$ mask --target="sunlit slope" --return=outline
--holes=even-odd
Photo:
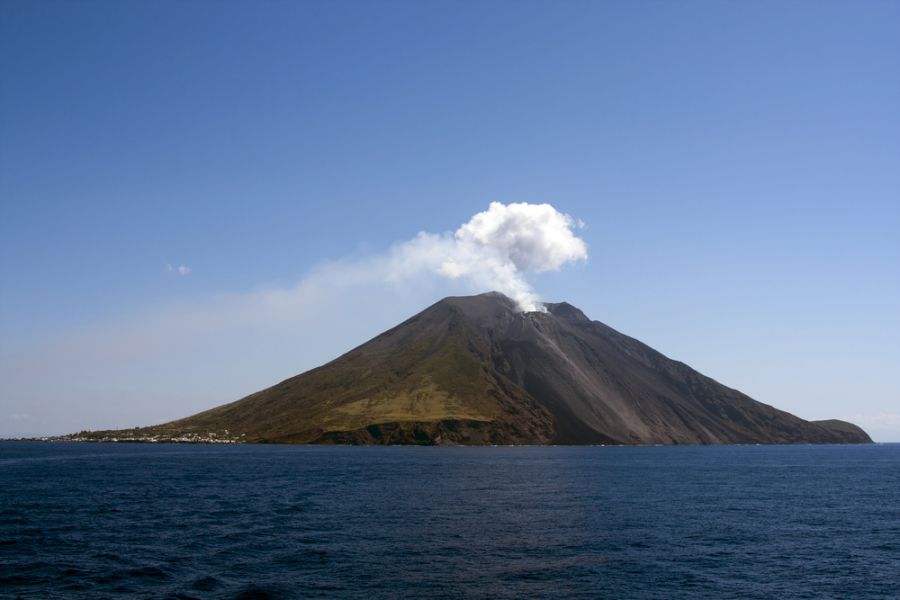
[[[339,441],[373,441],[384,436],[379,429],[386,429],[396,442],[413,440],[418,429],[427,429],[429,439],[447,428],[449,437],[461,441],[463,436],[477,442],[547,442],[553,434],[549,416],[523,389],[496,374],[484,358],[491,352],[483,336],[449,304],[440,304],[327,364],[232,403],[152,429],[172,435],[188,432],[240,432],[246,441],[290,442]]]

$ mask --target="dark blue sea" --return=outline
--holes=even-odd
[[[846,446],[608,447],[331,447],[41,443],[1,443],[0,448],[0,596],[7,598],[604,598],[616,599],[741,598],[900,598],[900,445]]]

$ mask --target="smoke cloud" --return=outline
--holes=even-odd
[[[584,226],[568,215],[560,212],[549,204],[512,203],[507,205],[493,201],[488,209],[475,215],[452,234],[439,235],[424,233],[394,249],[390,271],[392,277],[405,277],[415,275],[418,270],[428,270],[451,279],[465,279],[480,288],[499,291],[513,298],[523,311],[537,311],[543,309],[534,290],[527,280],[527,274],[558,270],[567,263],[588,259],[586,244],[572,232],[574,228]]]

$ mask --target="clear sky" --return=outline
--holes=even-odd
[[[0,10],[0,435],[44,434],[157,423],[229,401],[328,360],[449,293],[486,291],[448,281],[354,282],[355,274],[419,232],[451,232],[493,202],[547,203],[583,222],[589,259],[531,279],[541,298],[570,301],[590,315],[727,384],[802,417],[854,419],[880,441],[900,441],[900,10],[899,2],[502,2],[60,2],[4,0]]]

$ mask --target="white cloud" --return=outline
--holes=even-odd
[[[394,277],[415,275],[417,270],[429,270],[452,279],[467,279],[478,287],[502,292],[516,300],[523,311],[542,310],[537,296],[526,278],[527,274],[557,270],[568,263],[587,259],[587,246],[572,230],[580,223],[548,204],[515,203],[507,205],[493,201],[488,210],[475,215],[452,234],[437,235],[424,233],[396,248],[390,275]]]
[[[461,244],[470,245],[480,250],[485,250],[506,262],[510,262],[518,272],[540,272],[559,269],[564,263],[587,258],[587,250],[584,242],[573,234],[572,227],[577,225],[571,217],[559,212],[549,204],[532,204],[522,203],[506,205],[496,202],[490,204],[489,210],[476,214],[470,221],[459,228],[454,236]]]
[[[165,267],[166,272],[171,273],[177,273],[178,275],[185,276],[191,274],[191,268],[183,264],[175,267],[171,264],[166,264]]]

